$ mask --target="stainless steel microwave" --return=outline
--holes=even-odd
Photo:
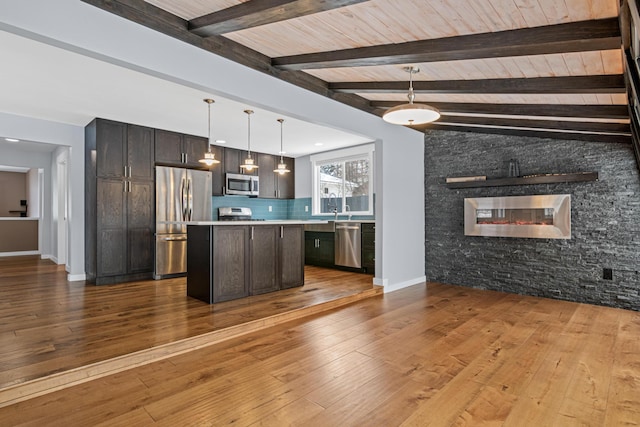
[[[253,197],[257,197],[259,194],[259,176],[228,173],[226,175],[226,189],[225,194],[232,195],[245,195]]]

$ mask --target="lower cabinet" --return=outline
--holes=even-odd
[[[304,233],[302,225],[287,225],[231,226],[217,225],[207,226],[189,225],[188,229],[187,248],[187,295],[209,303],[220,302],[304,285],[304,258],[303,245]]]
[[[371,223],[363,223],[361,227],[361,264],[365,273],[371,274],[375,274],[375,224]]]
[[[306,231],[305,234],[305,263],[308,265],[312,265],[324,267],[333,267],[335,263],[335,233],[331,232]]]

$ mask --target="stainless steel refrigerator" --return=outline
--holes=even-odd
[[[187,231],[185,221],[210,221],[212,217],[212,177],[211,172],[178,168],[157,166],[156,171],[156,241],[154,279],[160,279],[186,273],[186,265]]]

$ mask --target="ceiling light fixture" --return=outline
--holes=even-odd
[[[246,171],[250,172],[259,167],[254,163],[254,159],[251,156],[251,151],[250,144],[251,140],[250,131],[250,118],[254,111],[252,110],[243,110],[247,114],[248,122],[248,155],[243,164],[239,166]]]
[[[204,153],[204,157],[198,161],[208,166],[212,166],[221,162],[215,158],[215,154],[211,152],[211,104],[215,102],[213,99],[204,99],[203,101],[208,104],[208,138],[207,142],[208,150]]]
[[[412,81],[413,74],[420,72],[419,68],[411,66],[403,69],[410,74],[410,84],[408,98],[410,103],[398,105],[389,109],[383,114],[382,118],[387,122],[394,124],[409,126],[429,123],[437,120],[440,116],[439,111],[434,107],[424,104],[414,104],[415,96]]]
[[[11,138],[5,138],[6,141],[11,142],[20,142],[20,140],[19,139]]]
[[[281,175],[286,174],[284,173],[289,173],[290,171],[287,167],[287,166],[284,162],[283,156],[282,154],[284,153],[283,148],[283,125],[284,119],[280,118],[276,120],[280,123],[280,162],[277,166],[277,168],[272,171],[278,173]]]

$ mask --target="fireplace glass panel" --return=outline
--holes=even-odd
[[[476,209],[476,223],[480,224],[524,225],[553,225],[554,221],[554,208],[508,208],[504,209]]]

